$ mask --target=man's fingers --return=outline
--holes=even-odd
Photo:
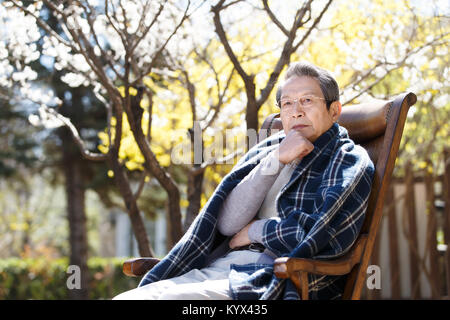
[[[232,238],[229,243],[229,247],[232,249],[236,247],[237,246],[236,243],[236,239],[239,233],[238,233],[236,234],[235,234]]]
[[[231,239],[229,243],[229,247],[233,249],[233,248],[242,246],[250,243],[242,233],[242,229],[241,231],[234,235],[232,239]]]

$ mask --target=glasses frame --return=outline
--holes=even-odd
[[[306,107],[299,101],[302,99],[306,97],[310,97],[315,99],[324,100],[326,104],[326,99],[313,95],[306,95],[295,99],[288,98],[280,99],[279,103],[277,100],[276,105],[281,109],[287,109],[287,107],[282,108],[282,101],[285,100],[291,100],[293,103],[292,107],[296,105],[297,103],[301,105],[303,109],[304,108]],[[308,107],[307,105],[306,108]]]

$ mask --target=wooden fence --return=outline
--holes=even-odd
[[[450,299],[450,203],[450,153],[446,151],[444,159],[447,159],[443,176],[436,177],[427,172],[420,177],[414,177],[410,166],[406,170],[405,177],[401,179],[392,179],[390,187],[384,207],[384,212],[370,264],[379,266],[381,277],[381,289],[370,289],[366,285],[362,295],[362,299]]]

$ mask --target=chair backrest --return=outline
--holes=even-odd
[[[383,100],[378,100],[368,103],[343,107],[338,123],[347,129],[352,140],[366,149],[375,166],[375,174],[364,223],[359,237],[367,237],[364,251],[360,263],[356,265],[348,276],[343,299],[359,299],[366,275],[367,268],[372,252],[377,232],[382,216],[384,200],[393,170],[399,147],[408,110],[417,100],[416,95],[412,93],[404,93],[399,95],[394,99],[389,101]],[[259,140],[271,135],[275,131],[283,129],[278,114],[271,114],[265,120],[260,131]]]

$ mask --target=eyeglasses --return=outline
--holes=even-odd
[[[288,109],[294,107],[297,102],[304,108],[307,108],[315,105],[318,99],[319,100],[324,100],[326,99],[322,98],[316,96],[310,95],[306,95],[297,99],[285,98],[281,99],[277,104],[279,108]]]

